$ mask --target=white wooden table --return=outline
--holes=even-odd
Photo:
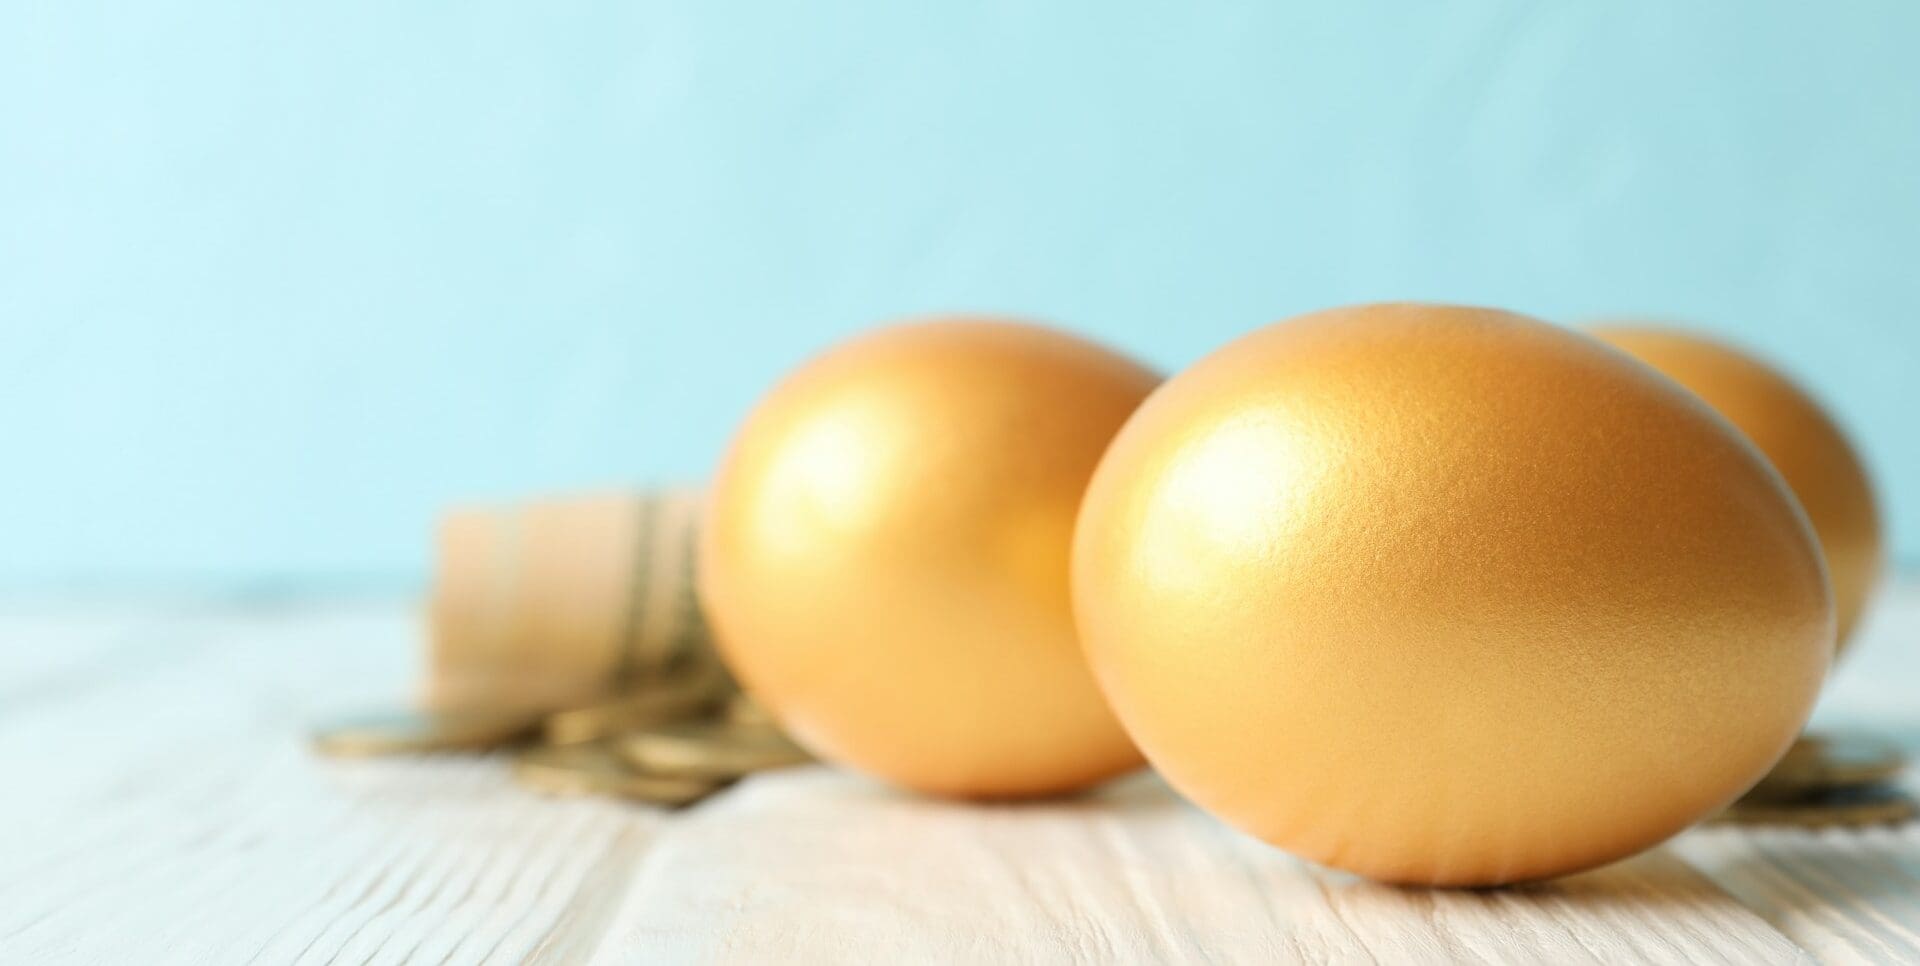
[[[329,762],[307,752],[306,724],[339,712],[402,701],[415,678],[419,628],[404,603],[12,604],[0,608],[0,962],[52,962],[879,962],[1671,962],[1920,961],[1920,826],[1853,833],[1702,829],[1627,863],[1549,885],[1478,893],[1384,888],[1304,865],[1222,827],[1143,776],[1082,799],[1036,806],[972,807],[911,798],[817,767],[761,776],[681,814],[607,801],[542,799],[512,786],[497,756]],[[1836,674],[1818,721],[1875,728],[1920,746],[1920,584],[1909,583],[1885,596],[1855,654]]]

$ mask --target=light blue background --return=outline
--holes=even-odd
[[[1255,324],[1332,303],[1405,297],[1496,304],[1570,322],[1616,312],[1665,314],[1729,333],[1789,366],[1855,429],[1877,472],[1902,559],[1920,562],[1920,57],[1920,6],[1912,3],[1264,3],[1191,5],[626,2],[0,3],[0,587],[409,585],[424,573],[432,515],[443,502],[614,482],[702,477],[733,423],[767,383],[812,350],[879,319],[943,309],[1001,310],[1058,320],[1173,368]]]

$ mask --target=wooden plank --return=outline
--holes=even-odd
[[[1385,888],[1307,866],[1225,829],[1146,777],[1076,800],[1029,806],[968,806],[913,798],[819,768],[756,778],[698,809],[672,815],[613,802],[544,800],[513,787],[496,757],[351,762],[318,760],[304,746],[307,724],[337,711],[404,700],[418,680],[421,640],[411,606],[162,607],[0,609],[0,760],[11,765],[0,817],[0,962],[573,962],[788,961],[825,958],[876,961],[1511,961],[1862,962],[1920,960],[1920,829],[1816,834],[1719,829],[1696,831],[1647,856],[1580,877],[1514,891],[1438,892]],[[1920,739],[1920,589],[1911,584],[1882,607],[1831,685],[1818,720]]]
[[[983,806],[936,802],[900,795],[857,778],[815,768],[765,776],[661,830],[599,957],[604,961],[733,962],[846,960],[923,963],[1029,961],[1150,962],[1588,962],[1757,963],[1802,961],[1805,954],[1762,920],[1666,851],[1557,883],[1507,891],[1446,892],[1385,887],[1310,867],[1231,831],[1180,801],[1150,776],[1129,780],[1080,800],[1053,804]]]
[[[95,610],[71,601],[34,603],[10,602],[0,613],[0,720],[30,712],[34,708],[64,700],[72,689],[91,686],[103,676],[165,655],[165,647],[153,647],[152,630],[188,608],[178,604],[153,604]]]
[[[1747,830],[1717,829],[1693,832],[1675,846],[1680,855],[1824,963],[1920,962],[1920,836],[1910,829],[1854,831]]]
[[[396,701],[412,683],[418,647],[410,614],[384,606],[368,613],[298,610],[253,615],[155,616],[131,631],[153,645],[136,660],[104,667],[27,715],[0,719],[0,759],[16,763],[13,786],[0,805],[0,962],[281,962],[524,961],[543,949],[559,955],[597,943],[610,905],[630,877],[661,814],[609,801],[546,801],[510,785],[499,759],[483,757],[340,762],[317,759],[304,746],[305,723],[329,708],[351,707],[371,698]],[[89,630],[113,638],[129,630],[104,619]],[[37,646],[58,647],[61,634],[43,626]]]

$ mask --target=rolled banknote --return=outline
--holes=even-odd
[[[454,508],[440,520],[433,588],[429,607],[430,641],[423,701],[428,708],[550,709],[574,705],[717,662],[701,616],[693,584],[693,545],[701,495],[692,487],[549,497],[506,506]]]

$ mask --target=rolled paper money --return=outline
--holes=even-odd
[[[693,489],[663,489],[640,492],[587,494],[534,500],[510,506],[455,508],[441,519],[431,602],[428,669],[423,699],[429,709],[550,709],[575,705],[716,662],[694,592],[691,558],[700,497]]]

